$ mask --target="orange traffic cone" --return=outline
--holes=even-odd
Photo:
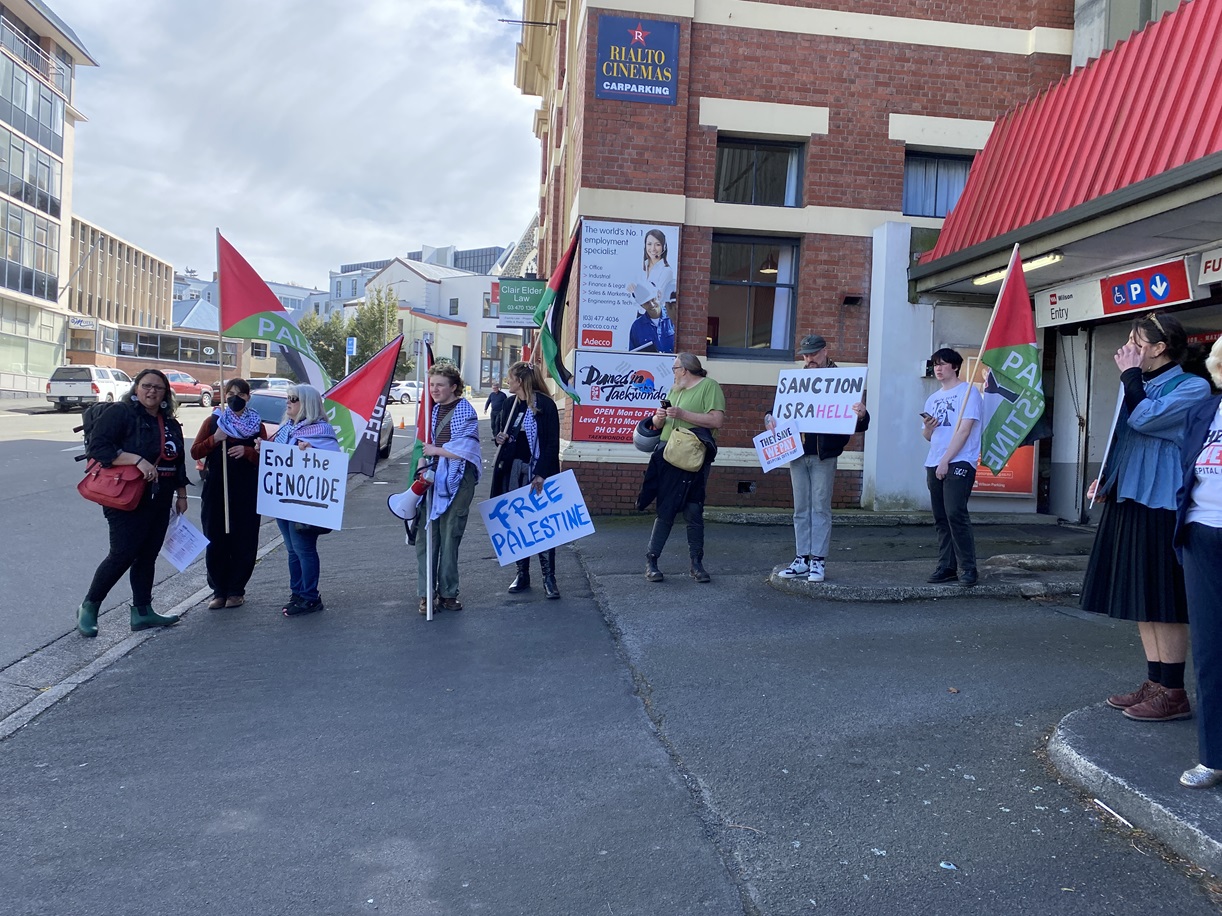
[[[399,427],[399,429],[405,429],[405,419],[401,416]]]

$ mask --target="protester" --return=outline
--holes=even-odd
[[[559,473],[560,428],[556,405],[547,392],[546,383],[538,369],[527,362],[518,362],[509,367],[508,386],[514,400],[508,411],[508,423],[495,439],[499,447],[491,481],[490,496],[497,496],[530,484],[536,493],[541,493],[546,479]],[[555,578],[555,547],[538,553],[545,596],[549,599],[561,598]],[[530,557],[516,561],[517,574],[508,589],[511,594],[530,589]]]
[[[725,397],[718,383],[709,377],[696,355],[684,352],[675,355],[673,384],[664,400],[647,423],[653,431],[660,431],[660,442],[651,455],[636,506],[637,510],[643,510],[656,500],[656,516],[647,550],[646,580],[659,583],[665,578],[657,565],[677,514],[682,512],[686,522],[690,562],[690,576],[703,584],[712,580],[703,566],[704,546],[703,506],[706,496],[706,485],[716,450],[715,436],[725,419]],[[686,471],[667,462],[664,457],[664,446],[676,428],[692,429],[705,445],[704,463],[698,471]]]
[[[287,549],[291,595],[281,612],[288,617],[309,614],[325,610],[319,591],[320,564],[317,548],[318,537],[329,530],[309,524],[278,519],[277,523]],[[287,388],[286,411],[283,422],[272,439],[276,443],[295,445],[302,450],[313,448],[338,452],[340,448],[334,429],[326,418],[321,395],[317,389],[307,384],[297,384]]]
[[[1181,452],[1183,476],[1177,499],[1177,524],[1175,542],[1183,567],[1197,690],[1199,764],[1181,774],[1180,783],[1188,788],[1208,788],[1222,783],[1222,578],[1217,571],[1222,565],[1222,395],[1215,395],[1193,405],[1187,414]],[[1222,337],[1214,343],[1207,364],[1215,388],[1222,388]]]
[[[974,483],[981,445],[982,398],[976,387],[958,378],[963,359],[957,351],[943,347],[932,354],[930,361],[940,388],[928,397],[921,415],[923,421],[922,434],[930,444],[925,464],[932,511],[939,540],[939,563],[927,580],[931,583],[957,582],[966,587],[977,585],[978,577],[974,540],[967,504]]]
[[[488,414],[491,407],[491,427],[494,438],[504,427],[508,397],[501,389],[500,381],[493,381],[492,390],[485,403],[483,413]]]
[[[1135,692],[1110,697],[1107,704],[1140,721],[1166,721],[1191,717],[1191,705],[1184,686],[1189,621],[1182,570],[1174,554],[1176,493],[1183,476],[1180,453],[1186,415],[1210,393],[1208,382],[1196,375],[1184,372],[1180,364],[1187,353],[1187,337],[1179,321],[1170,315],[1151,313],[1134,321],[1128,340],[1114,355],[1124,397],[1101,475],[1089,488],[1088,497],[1104,505],[1084,580],[1081,607],[1119,619],[1136,621],[1147,662],[1147,678]]]
[[[245,589],[255,565],[261,519],[257,510],[258,450],[255,443],[268,437],[256,411],[246,409],[252,389],[244,378],[233,378],[226,383],[224,391],[225,404],[213,410],[202,424],[191,447],[191,459],[205,462],[202,470],[201,519],[202,531],[209,541],[205,556],[208,582],[214,591],[208,608],[238,607],[245,603]],[[225,496],[225,466],[228,470],[228,531],[226,527]]]
[[[134,465],[143,472],[146,487],[138,504],[131,511],[102,507],[109,529],[109,553],[97,568],[87,594],[77,611],[77,627],[82,636],[97,637],[99,606],[124,573],[128,571],[132,594],[130,627],[134,631],[177,624],[179,616],[157,614],[152,607],[152,591],[157,556],[162,546],[170,520],[171,508],[181,514],[187,511],[185,452],[183,430],[175,417],[176,401],[166,375],[159,369],[143,369],[136,377],[125,398],[100,415],[89,435],[86,456],[101,463],[103,467]]]
[[[829,549],[832,520],[831,505],[837,461],[851,437],[844,434],[802,433],[803,453],[788,464],[794,503],[794,522],[796,554],[792,563],[777,574],[782,578],[792,579],[804,576],[811,582],[824,582],[826,561]],[[836,368],[836,363],[829,359],[825,338],[813,333],[803,338],[798,351],[806,370]],[[868,429],[870,418],[863,402],[856,402],[852,408],[857,417],[855,432],[863,432]],[[772,414],[766,414],[765,425],[769,431],[776,431],[776,422]]]
[[[470,505],[482,469],[478,433],[478,417],[473,407],[459,395],[464,386],[457,367],[447,363],[437,363],[429,371],[429,391],[433,402],[430,442],[423,446],[423,455],[438,459],[428,499],[436,608],[459,612],[463,607],[459,599],[458,551],[466,526]],[[429,538],[424,530],[416,536],[419,607],[420,614],[427,614]]]

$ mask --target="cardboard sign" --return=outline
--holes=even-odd
[[[208,538],[183,515],[176,513],[172,516],[160,554],[182,573],[196,559],[209,543]]]
[[[501,566],[532,556],[546,550],[596,533],[573,471],[568,470],[547,480],[539,494],[529,485],[480,503],[478,508]]]
[[[302,450],[296,445],[263,442],[260,449],[257,509],[260,515],[337,530],[341,529],[348,470],[348,456],[342,452],[310,448]]]
[[[574,414],[573,441],[632,443],[633,430],[642,418],[652,415],[673,384],[673,356],[636,353],[605,353],[593,351],[576,351],[573,383],[581,398],[581,403],[570,407]]]
[[[852,408],[853,404],[863,401],[867,370],[863,368],[830,368],[820,369],[785,370],[780,373],[772,413],[778,425],[793,425],[799,433],[826,433],[850,435],[854,433],[858,419]]]
[[[764,473],[788,463],[802,453],[802,445],[799,437],[790,424],[784,427],[779,427],[773,432],[766,431],[754,437],[753,441]]]

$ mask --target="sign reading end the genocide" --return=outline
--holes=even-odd
[[[541,492],[537,493],[529,485],[482,502],[478,508],[501,566],[532,556],[546,550],[596,533],[573,471],[569,470],[546,480]]]
[[[348,455],[343,452],[310,448],[303,450],[294,445],[263,442],[260,448],[257,509],[261,515],[337,530],[341,529],[348,469]]]
[[[791,424],[783,427],[778,427],[772,432],[766,431],[752,438],[764,473],[783,465],[787,464],[803,451],[801,443]]]
[[[867,370],[863,368],[828,368],[819,369],[787,370],[780,372],[772,414],[779,426],[792,424],[798,432],[811,433],[853,434],[856,428],[857,417],[851,406],[863,400]]]

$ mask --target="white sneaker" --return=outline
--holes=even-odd
[[[799,578],[808,574],[810,569],[805,557],[798,555],[789,566],[779,571],[778,576],[787,579]]]
[[[825,560],[818,558],[812,558],[809,565],[809,570],[808,581],[815,582],[823,582],[825,578]]]

